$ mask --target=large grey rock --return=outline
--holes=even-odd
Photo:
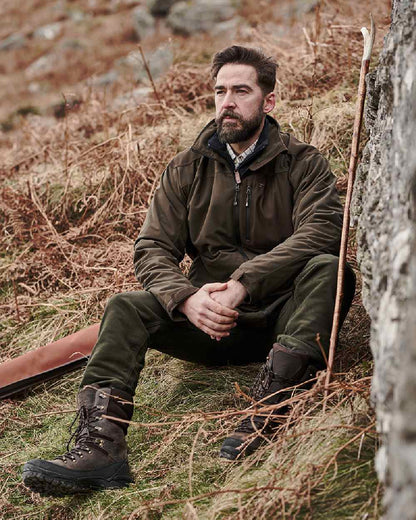
[[[131,109],[136,107],[147,100],[148,96],[153,92],[153,89],[149,87],[141,87],[134,89],[126,94],[124,94],[115,98],[111,105],[113,109],[118,110],[122,110]]]
[[[237,16],[230,19],[219,23],[214,26],[210,33],[213,37],[226,38],[233,40],[238,34],[241,28],[247,29],[248,26],[241,17]]]
[[[288,3],[279,10],[279,15],[284,19],[288,21],[301,20],[308,13],[314,10],[317,5],[319,4],[319,0],[293,0]]]
[[[26,38],[22,35],[17,33],[15,33],[6,38],[1,41],[0,42],[0,51],[4,51],[21,48],[21,47],[25,46],[26,42]]]
[[[119,75],[117,71],[112,69],[111,70],[105,73],[98,76],[93,77],[91,80],[91,84],[95,87],[105,87],[111,85],[117,80]]]
[[[376,75],[369,77],[369,96],[366,113],[366,123],[371,134],[358,172],[353,212],[357,221],[358,258],[363,277],[363,300],[372,320],[371,343],[375,364],[372,393],[376,405],[378,429],[381,435],[382,446],[377,456],[376,465],[379,476],[386,486],[385,503],[385,518],[391,520],[416,519],[416,224],[415,192],[416,182],[416,8],[415,2],[394,0],[391,29],[385,40]]]
[[[145,53],[146,60],[152,76],[155,79],[163,75],[169,69],[173,62],[173,53],[171,48],[166,45],[162,45],[151,53]],[[144,66],[140,51],[132,51],[125,57],[117,60],[116,65],[119,69],[125,68],[130,69],[133,73],[136,81],[141,82],[148,82],[148,75]]]
[[[171,8],[174,4],[178,2],[178,0],[148,0],[147,4],[150,12],[153,16],[166,16],[169,12]]]
[[[52,40],[54,39],[61,33],[62,29],[62,24],[58,22],[56,23],[50,24],[40,27],[34,31],[33,35],[37,38],[42,39]]]
[[[80,41],[81,40],[73,39],[66,39],[60,42],[60,46],[65,49],[71,49],[75,51],[79,51],[85,48],[85,44]]]
[[[82,11],[78,9],[70,9],[66,11],[68,16],[74,23],[80,23],[84,21],[91,16]]]
[[[52,53],[41,56],[31,64],[27,67],[25,73],[30,78],[34,78],[40,75],[42,75],[52,71],[56,64],[56,55]]]
[[[201,32],[209,32],[213,30],[218,23],[228,20],[234,16],[236,12],[236,6],[239,4],[230,0],[195,0],[191,2],[181,1],[173,6],[167,19],[167,23],[175,33],[185,35],[195,34]]]
[[[48,92],[50,89],[50,84],[46,82],[42,81],[44,82],[30,82],[27,86],[27,90],[32,94],[36,94]]]
[[[155,21],[154,19],[145,8],[140,6],[133,10],[133,26],[136,34],[140,41],[146,37],[154,34],[155,30]]]

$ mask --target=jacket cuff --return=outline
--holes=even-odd
[[[190,296],[195,293],[200,289],[193,286],[189,286],[177,291],[169,301],[167,305],[166,310],[172,320],[177,321],[185,317],[176,308],[185,300]]]
[[[247,292],[247,295],[244,301],[246,303],[253,303],[254,300],[253,295],[255,291],[255,288],[251,287],[248,278],[243,269],[239,268],[233,272],[230,276],[230,278],[242,284],[245,288]]]

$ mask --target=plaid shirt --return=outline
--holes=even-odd
[[[258,139],[252,144],[246,150],[239,155],[236,154],[233,150],[229,143],[226,143],[227,150],[229,154],[235,165],[236,170],[239,166],[245,159],[247,157],[253,152],[256,146]]]

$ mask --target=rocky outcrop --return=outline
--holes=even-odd
[[[177,0],[148,0],[147,4],[150,12],[153,16],[166,16],[173,5],[179,1]]]
[[[6,51],[23,47],[26,45],[26,39],[23,35],[16,33],[15,33],[0,41],[0,51]]]
[[[390,31],[385,40],[376,74],[369,78],[369,96],[367,105],[366,122],[370,136],[357,177],[354,211],[357,222],[358,258],[363,277],[363,300],[372,320],[371,343],[375,364],[373,383],[373,397],[376,405],[378,429],[381,434],[382,445],[377,457],[376,464],[379,476],[386,486],[385,503],[385,518],[401,520],[416,518],[416,224],[415,196],[416,187],[416,4],[409,0],[394,0]]]
[[[57,22],[40,27],[34,31],[33,36],[36,38],[49,40],[53,40],[58,36],[59,36],[62,31],[62,24],[58,22]]]
[[[167,72],[173,62],[173,52],[171,46],[162,44],[152,52],[148,53],[145,53],[146,60],[153,79],[160,77]],[[121,71],[128,70],[132,71],[137,82],[146,82],[148,79],[148,75],[144,65],[140,51],[132,51],[125,57],[116,61],[116,69]]]
[[[185,35],[196,34],[202,32],[211,32],[217,24],[230,19],[235,15],[236,11],[235,7],[237,3],[230,0],[211,0],[208,2],[205,0],[194,0],[193,2],[185,1],[181,1],[173,6],[167,19],[168,24],[175,33]]]
[[[154,34],[155,30],[155,21],[152,15],[143,7],[140,6],[133,11],[133,26],[136,34],[139,40],[143,40],[147,36]]]

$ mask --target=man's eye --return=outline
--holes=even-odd
[[[244,89],[241,89],[237,90],[237,93],[240,94],[247,94],[248,92],[248,91]]]
[[[224,93],[224,91],[218,91],[217,89],[216,94],[218,96],[225,94]]]

